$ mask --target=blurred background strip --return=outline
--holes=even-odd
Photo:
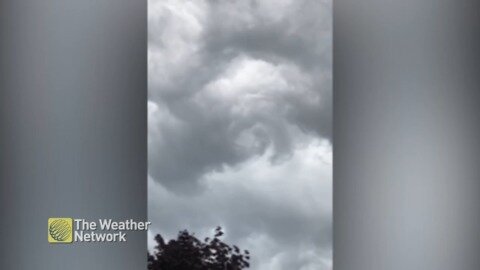
[[[445,270],[449,269],[472,270],[480,269],[480,146],[480,99],[479,86],[480,78],[478,1],[464,0],[378,1],[337,0],[334,6],[334,240],[334,270]]]
[[[127,243],[109,243],[52,245],[47,242],[47,221],[49,217],[70,217],[91,219],[104,218],[146,220],[146,203],[147,166],[146,157],[147,44],[147,1],[111,0],[54,1],[50,0],[0,0],[0,258],[0,269],[39,269],[43,270],[66,269],[146,269],[146,232],[130,233]]]

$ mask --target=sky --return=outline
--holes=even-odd
[[[149,72],[148,129],[149,172],[148,183],[148,206],[149,220],[153,223],[149,235],[149,249],[153,248],[153,235],[159,233],[167,239],[174,238],[180,230],[187,229],[200,238],[211,236],[216,226],[223,226],[225,233],[224,241],[249,250],[252,255],[250,270],[323,270],[332,268],[332,24],[332,1],[318,0],[149,0],[148,20],[149,30],[148,68]]]

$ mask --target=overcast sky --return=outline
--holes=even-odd
[[[212,235],[212,231],[218,224],[226,230],[226,242],[251,251],[253,270],[317,270],[332,269],[332,159],[331,138],[332,128],[331,19],[331,0],[149,0],[149,100],[148,105],[149,127],[149,219],[154,224],[148,236],[159,233],[169,239],[175,237],[179,230],[187,229],[200,237]]]

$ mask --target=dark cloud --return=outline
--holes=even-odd
[[[157,224],[154,230],[172,236],[184,226],[194,231],[203,233],[219,224],[226,228],[228,237],[254,249],[266,258],[255,257],[257,269],[328,269],[331,259],[331,165],[329,155],[332,130],[331,53],[331,2],[321,0],[294,0],[199,1],[149,0],[149,217]]]

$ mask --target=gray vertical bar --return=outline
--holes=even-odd
[[[419,1],[337,0],[334,9],[334,142],[334,266],[336,270],[480,270],[480,149],[479,145],[480,131],[480,104],[479,83],[480,79],[478,1],[428,0]]]
[[[47,221],[49,217],[62,216],[91,219],[102,218],[145,220],[146,216],[146,147],[147,49],[146,1],[108,0],[57,1],[51,0],[0,0],[0,228],[1,250],[0,269],[130,269],[146,269],[146,232],[130,234],[127,243],[111,243],[52,245],[47,244]]]

